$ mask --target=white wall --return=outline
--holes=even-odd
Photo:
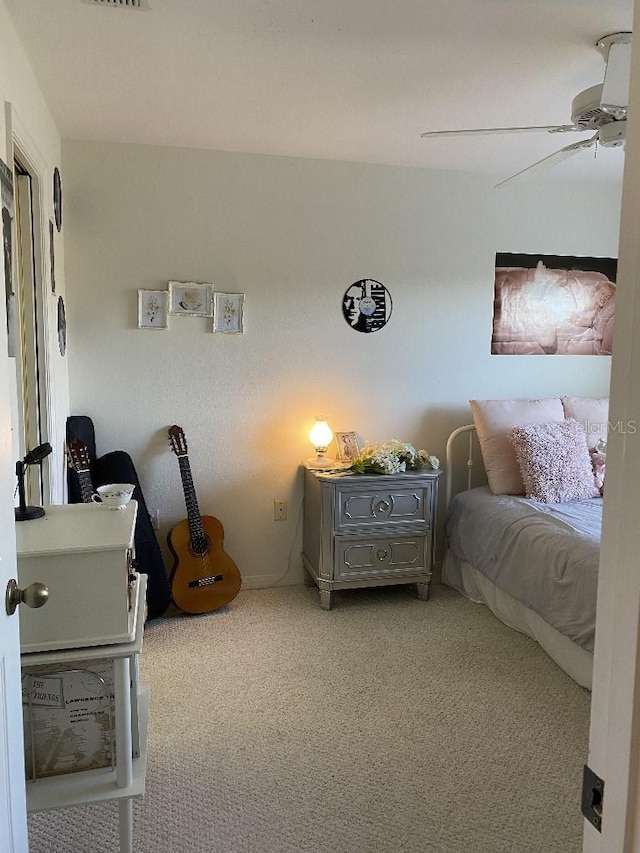
[[[487,177],[467,174],[154,147],[65,142],[64,157],[71,412],[94,417],[100,453],[122,448],[133,455],[149,506],[160,510],[163,533],[185,514],[177,462],[167,447],[166,428],[174,422],[184,426],[201,512],[219,517],[226,529],[225,546],[249,585],[300,580],[301,460],[312,453],[307,436],[315,414],[327,414],[334,430],[354,430],[373,442],[396,436],[442,456],[449,429],[469,420],[468,398],[607,394],[611,359],[603,357],[513,357],[489,355],[495,251],[616,257],[621,189],[548,183],[496,191]],[[164,288],[171,280],[212,281],[218,290],[246,293],[246,333],[242,336],[212,334],[206,318],[172,317],[167,333],[136,330],[137,288]],[[369,335],[355,333],[343,319],[340,299],[351,282],[368,276],[390,288],[394,314],[385,329]],[[289,500],[289,521],[273,522],[273,499]]]

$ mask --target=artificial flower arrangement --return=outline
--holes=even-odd
[[[371,473],[386,474],[402,473],[408,470],[419,470],[425,468],[438,469],[440,463],[436,456],[423,450],[416,450],[412,445],[395,439],[383,443],[375,444],[368,444],[352,459],[351,470],[357,474]]]

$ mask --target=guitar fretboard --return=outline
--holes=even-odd
[[[81,499],[83,503],[92,503],[93,486],[90,474],[88,470],[76,471],[80,485]]]
[[[190,533],[191,545],[194,553],[200,555],[206,552],[208,546],[201,519],[191,472],[189,461],[186,455],[179,457],[179,465],[183,487]]]

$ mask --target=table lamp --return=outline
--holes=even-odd
[[[315,419],[315,423],[310,432],[309,437],[316,450],[316,456],[312,457],[307,460],[308,467],[312,469],[323,469],[334,468],[336,465],[336,461],[325,456],[327,449],[333,438],[333,433],[327,422],[326,417],[318,415]]]

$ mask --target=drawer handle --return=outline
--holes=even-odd
[[[381,500],[377,506],[377,511],[381,513],[386,513],[390,510],[391,506],[390,501],[386,500]]]
[[[383,561],[387,559],[388,555],[388,550],[381,548],[376,551],[376,556],[379,561]]]

